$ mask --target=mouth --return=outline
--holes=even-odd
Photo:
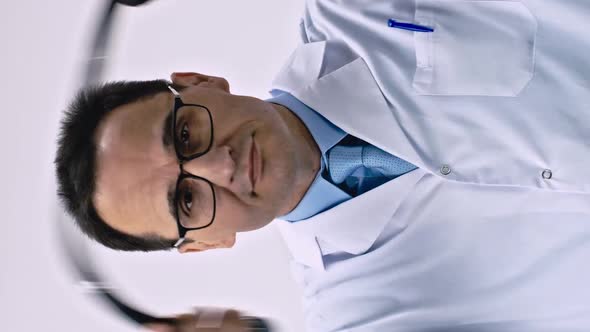
[[[259,178],[260,178],[261,166],[260,154],[253,136],[252,137],[252,142],[250,152],[250,170],[249,174],[253,193],[256,184]]]

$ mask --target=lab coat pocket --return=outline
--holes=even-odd
[[[414,32],[414,37],[417,66],[412,86],[419,95],[471,95],[494,96],[517,96],[533,77],[535,58],[535,41],[537,29],[537,21],[528,8],[518,1],[448,0],[417,0],[415,20],[418,24],[433,27],[435,32]]]

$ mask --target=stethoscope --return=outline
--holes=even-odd
[[[95,296],[107,304],[119,314],[140,325],[159,323],[174,325],[175,321],[173,318],[163,318],[154,316],[128,304],[120,297],[115,288],[109,286],[105,281],[106,280],[92,263],[92,259],[81,233],[72,227],[73,221],[65,220],[65,213],[60,209],[57,218],[59,240],[63,247],[64,254],[78,278],[80,285],[86,292]],[[101,16],[92,46],[82,81],[84,86],[92,85],[101,81],[107,59],[107,43],[110,37],[112,24],[116,10],[120,5],[137,6],[144,4],[150,0],[111,0]],[[249,327],[249,331],[270,332],[268,324],[262,319],[255,317],[241,317]]]

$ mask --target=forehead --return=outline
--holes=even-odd
[[[172,110],[173,104],[173,96],[165,93],[159,93],[159,94],[117,107],[107,115],[99,125],[95,134],[95,142],[99,151],[118,147],[122,150],[130,150],[145,146],[147,143],[151,143],[148,139],[156,133],[161,135],[163,120]]]
[[[175,157],[161,144],[165,118],[171,111],[173,99],[171,94],[161,93],[145,99],[116,108],[102,121],[95,135],[97,150],[96,192],[93,200],[98,212],[105,221],[117,229],[130,234],[139,235],[151,232],[157,232],[161,235],[168,235],[172,238],[177,237],[174,220],[168,211],[167,200],[167,188],[176,181],[179,172]]]

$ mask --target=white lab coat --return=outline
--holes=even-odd
[[[418,166],[420,168],[309,219],[295,223],[277,222],[292,254],[294,275],[304,288],[304,306],[308,331],[590,331],[590,64],[586,59],[590,46],[590,36],[587,32],[590,2],[534,0],[512,1],[402,0],[310,1],[301,24],[305,43],[296,50],[274,82],[272,88],[286,90],[345,131]],[[387,27],[388,17],[435,27],[435,33],[416,33]]]

